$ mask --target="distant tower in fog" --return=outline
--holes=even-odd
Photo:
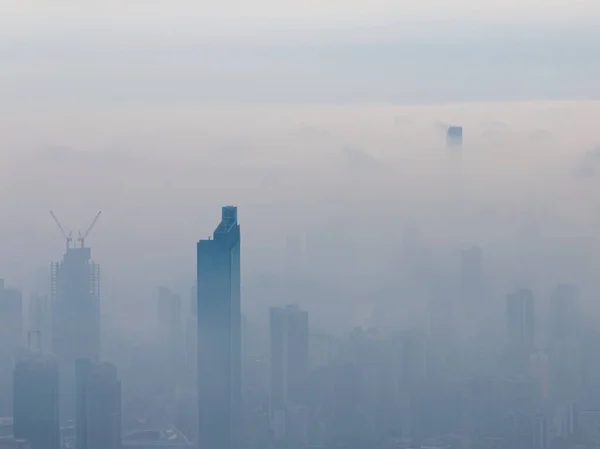
[[[167,356],[166,359],[171,367],[176,370],[181,370],[184,357],[184,336],[182,322],[182,300],[180,296],[174,293],[166,287],[162,286],[158,288],[158,317],[160,338],[164,345],[164,349]]]
[[[197,245],[198,341],[199,449],[237,449],[238,445],[241,396],[241,346],[240,259],[240,227],[237,220],[237,207],[225,205],[222,209],[221,221],[213,233],[212,239],[200,240]]]
[[[511,346],[529,350],[533,349],[535,336],[534,319],[534,299],[531,291],[527,289],[520,289],[515,292],[508,295],[506,305],[508,342]]]
[[[461,252],[460,263],[460,287],[462,299],[464,302],[481,304],[485,299],[484,280],[483,252],[480,247],[475,246]]]
[[[271,364],[270,387],[270,411],[272,423],[277,434],[284,435],[288,412],[291,407],[304,405],[306,379],[309,366],[309,324],[308,313],[295,306],[289,305],[283,308],[275,307],[270,309],[270,350]]]
[[[29,321],[29,328],[33,331],[39,332],[41,348],[45,351],[51,351],[52,347],[51,334],[51,324],[50,303],[47,296],[34,294],[30,296],[28,309]]]
[[[56,361],[53,357],[39,352],[30,352],[22,359],[17,362],[14,370],[13,381],[14,385],[13,424],[15,438],[27,440],[31,445],[31,449],[61,449],[60,437],[59,404],[59,373]]]
[[[462,126],[449,126],[447,130],[446,137],[446,144],[448,148],[454,149],[458,149],[462,148],[463,138],[463,130]]]
[[[0,415],[5,416],[9,416],[11,411],[12,393],[12,384],[11,384],[13,361],[22,342],[22,295],[20,290],[12,288],[5,288],[4,280],[0,278]]]
[[[576,337],[578,325],[578,303],[579,295],[577,287],[571,284],[558,284],[551,299],[551,327],[549,331],[551,339],[555,341],[568,339]]]
[[[77,449],[121,449],[121,384],[117,377],[117,371],[114,365],[106,363],[95,363],[88,359],[78,359],[76,363],[77,395],[76,435]]]
[[[52,351],[58,360],[60,372],[61,388],[61,414],[64,419],[73,419],[75,415],[75,360],[79,358],[100,359],[100,267],[91,258],[91,249],[85,245],[85,240],[100,216],[99,212],[86,231],[73,241],[72,234],[65,231],[55,216],[51,211],[52,216],[64,237],[66,249],[61,262],[51,262],[50,290],[51,296],[51,313]]]

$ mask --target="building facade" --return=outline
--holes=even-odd
[[[121,449],[121,384],[117,377],[117,370],[114,365],[106,363],[95,363],[88,359],[78,359],[76,363],[77,393],[76,438],[77,449]]]
[[[237,220],[237,207],[225,205],[222,209],[222,218],[211,238],[199,241],[197,245],[198,376],[199,410],[199,449],[234,449],[237,445],[240,415],[241,389],[241,328],[240,289],[240,227]]]
[[[13,430],[15,438],[28,441],[33,449],[60,449],[59,393],[59,371],[55,358],[39,352],[35,353],[31,352],[16,363],[13,376],[14,392],[13,417]]]

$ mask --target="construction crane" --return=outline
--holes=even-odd
[[[71,245],[72,239],[72,232],[67,233],[64,229],[55,215],[51,209],[50,213],[61,232],[66,241],[66,251],[67,249],[67,252]]]
[[[83,248],[85,239],[88,235],[96,223],[102,212],[103,211],[99,211],[88,228],[84,233],[78,232],[79,236],[77,240],[80,244],[80,247]]]

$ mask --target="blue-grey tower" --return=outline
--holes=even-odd
[[[240,227],[237,220],[237,208],[233,206],[223,206],[221,221],[215,230],[212,237],[197,243],[198,377],[199,409],[199,449],[234,449],[237,445],[239,429],[239,419],[241,396],[241,319],[240,296]]]

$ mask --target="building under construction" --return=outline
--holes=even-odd
[[[71,233],[67,234],[57,220],[56,221],[66,240],[66,251],[61,262],[51,263],[52,338],[53,353],[58,357],[60,363],[73,363],[78,358],[98,359],[100,355],[100,306],[99,299],[100,295],[99,282],[100,278],[99,265],[93,262],[91,258],[91,249],[85,246],[85,237],[88,235],[100,214],[98,214],[92,224],[84,234],[80,234],[76,243],[72,241]]]
[[[98,219],[100,212],[85,233],[80,233],[77,239],[73,242],[72,233],[67,233],[52,212],[53,218],[63,234],[66,241],[66,249],[61,262],[51,262],[51,298],[52,320],[52,351],[57,357],[61,372],[61,416],[66,419],[74,419],[75,389],[75,361],[80,358],[98,360],[100,356],[100,267],[91,258],[91,249],[85,246],[85,239]]]

